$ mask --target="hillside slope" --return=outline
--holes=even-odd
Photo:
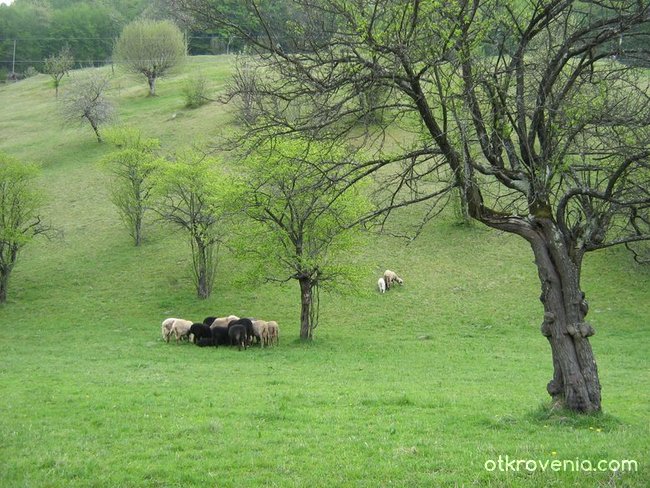
[[[650,333],[650,270],[635,266],[624,251],[611,250],[586,257],[583,281],[597,334],[592,340],[601,375],[605,415],[587,418],[551,414],[537,406],[548,401],[544,386],[553,374],[549,346],[539,332],[542,310],[532,252],[522,240],[484,228],[457,225],[451,213],[444,214],[407,247],[399,238],[379,237],[355,256],[364,269],[365,289],[322,294],[320,323],[312,345],[298,343],[299,289],[293,284],[250,284],[243,279],[248,265],[224,251],[213,296],[205,301],[196,300],[189,277],[189,257],[184,237],[152,221],[145,245],[134,249],[108,198],[105,175],[97,162],[111,148],[97,143],[89,127],[62,127],[48,77],[41,75],[13,85],[0,85],[0,150],[44,167],[40,184],[48,202],[44,214],[61,233],[56,239],[35,241],[23,251],[11,280],[8,303],[0,309],[0,486],[431,486],[473,484],[491,486],[648,486],[650,378],[646,351]],[[144,81],[116,73],[110,94],[119,109],[120,121],[140,127],[147,136],[159,137],[166,151],[199,139],[210,142],[229,126],[228,107],[216,102],[194,110],[184,110],[180,91],[185,79],[200,72],[210,78],[215,95],[224,88],[233,59],[226,57],[193,57],[183,71],[158,82],[159,97],[148,98]],[[207,350],[188,345],[165,344],[160,338],[160,322],[173,315],[199,321],[205,316],[231,313],[278,320],[282,329],[281,346],[271,350]],[[502,472],[486,470],[486,462],[507,455],[511,459],[636,460],[640,467],[636,473],[588,472]],[[382,296],[375,292],[376,280],[386,267],[399,271],[406,283]],[[408,209],[394,218],[413,219]]]

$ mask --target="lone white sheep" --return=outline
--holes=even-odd
[[[403,284],[403,279],[399,277],[396,273],[390,270],[385,270],[383,278],[385,282],[386,288],[388,290],[389,290],[393,283],[396,282],[401,285]]]
[[[378,279],[378,288],[380,293],[385,293],[386,289],[386,283],[383,277]]]

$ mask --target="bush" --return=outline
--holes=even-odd
[[[208,85],[207,80],[204,75],[199,75],[187,80],[184,85],[182,91],[185,101],[185,107],[190,108],[197,108],[207,103],[211,100],[208,96]]]
[[[24,78],[29,78],[35,76],[39,74],[38,70],[34,67],[33,66],[29,66],[25,72],[24,76],[26,77]]]

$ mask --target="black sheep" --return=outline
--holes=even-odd
[[[245,327],[246,335],[246,340],[247,344],[251,343],[254,335],[253,326],[252,320],[248,318],[242,318],[228,323],[228,330],[233,326],[238,325],[242,325]]]
[[[220,326],[216,326],[211,328],[212,334],[212,339],[214,346],[225,345],[230,345],[231,341],[229,336],[227,327]]]
[[[202,347],[212,346],[215,345],[213,339],[214,338],[209,337],[211,338],[201,337],[196,343],[197,346]]]
[[[214,317],[210,316],[211,317],[207,317],[203,320],[203,324],[210,326],[211,326],[214,321],[218,317]]]
[[[193,323],[189,330],[189,334],[192,334],[194,338],[195,345],[199,339],[204,338],[212,338],[211,330],[209,326],[201,323]]]
[[[241,324],[229,324],[228,330],[228,334],[230,338],[231,345],[237,345],[240,352],[242,348],[246,349],[248,344],[248,340],[247,333],[245,325]]]

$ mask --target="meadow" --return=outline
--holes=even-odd
[[[8,301],[0,310],[0,487],[343,487],[506,486],[644,487],[650,485],[650,371],[648,360],[650,333],[650,268],[636,265],[624,250],[612,249],[586,256],[582,280],[596,334],[592,339],[603,389],[603,414],[584,417],[550,409],[545,387],[552,375],[550,348],[539,330],[542,319],[539,284],[531,250],[521,239],[477,226],[460,225],[451,210],[429,224],[414,242],[377,236],[354,256],[364,271],[365,288],[322,294],[320,321],[313,343],[299,342],[299,291],[296,284],[251,284],[244,280],[248,263],[224,251],[212,298],[198,301],[190,281],[188,245],[180,234],[150,221],[145,244],[135,249],[108,197],[107,178],[98,162],[111,148],[96,141],[89,126],[63,127],[48,76],[40,75],[15,84],[0,85],[0,151],[43,166],[39,184],[47,202],[43,213],[59,233],[26,246],[11,278]],[[199,72],[208,77],[215,97],[227,85],[232,57],[193,57],[184,69],[158,83],[158,97],[149,98],[145,81],[116,72],[109,96],[119,108],[120,122],[136,126],[170,150],[192,141],[216,139],[232,123],[228,107],[216,101],[195,110],[184,109],[181,91],[185,79]],[[160,322],[174,315],[198,321],[206,316],[232,314],[278,320],[281,330],[279,347],[244,351],[168,344],[161,340]],[[376,281],[386,267],[401,273],[406,283],[382,295],[375,291]],[[599,461],[635,460],[635,472],[584,470]],[[415,218],[408,209],[392,218],[406,221]],[[551,469],[552,461],[560,461],[564,469]]]

